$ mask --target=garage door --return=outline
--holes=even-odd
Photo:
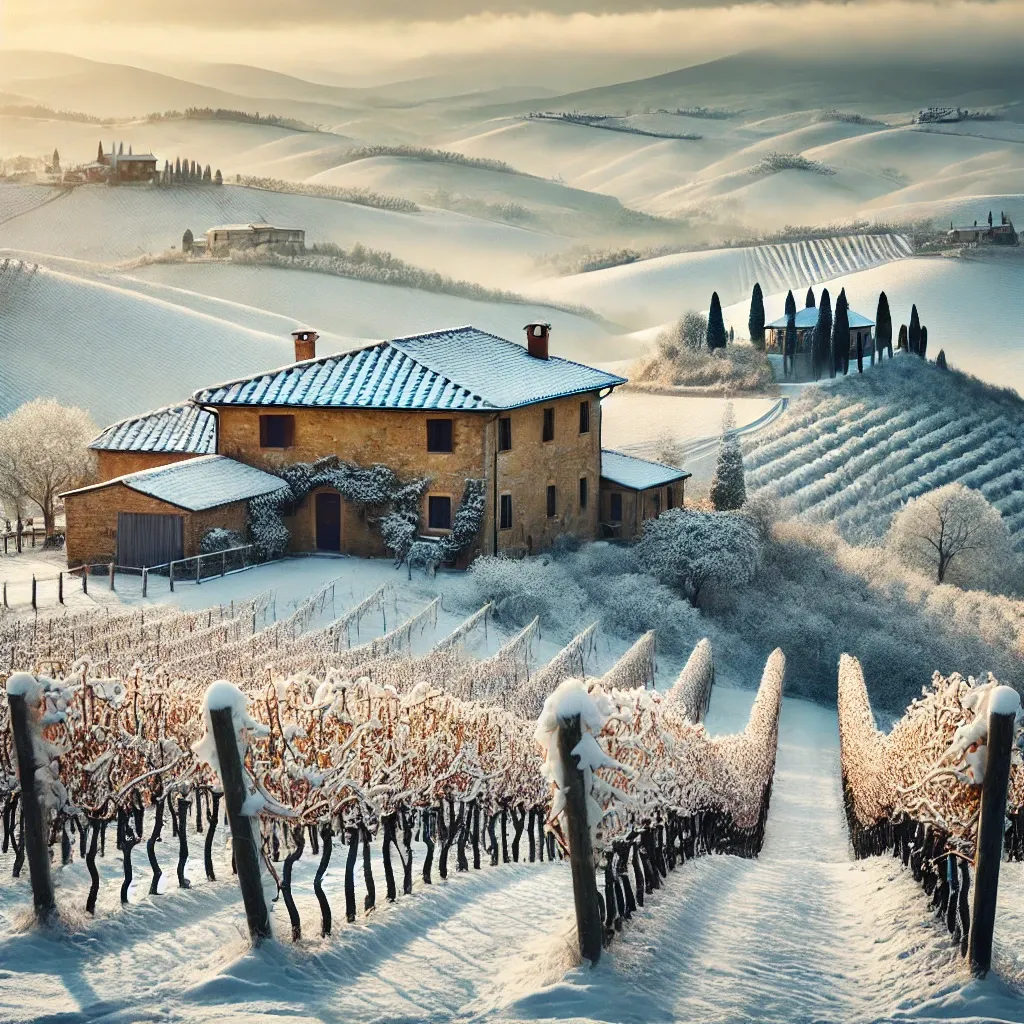
[[[183,557],[183,516],[173,515],[119,512],[118,516],[117,539],[117,563],[122,566],[149,567],[164,564]]]

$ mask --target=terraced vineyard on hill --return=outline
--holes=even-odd
[[[954,481],[978,490],[1000,511],[1018,550],[1024,549],[1024,401],[1015,393],[990,387],[972,378],[907,356],[826,387],[808,389],[749,451],[746,460],[748,489],[769,491],[802,517],[834,523],[848,540],[859,541],[881,537],[903,502]]]

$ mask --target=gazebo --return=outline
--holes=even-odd
[[[796,346],[793,371],[789,378],[810,378],[810,357],[814,330],[817,324],[819,309],[813,306],[798,309],[795,316]],[[849,351],[851,359],[855,359],[859,341],[865,356],[871,350],[874,321],[849,308],[850,346]],[[784,351],[787,316],[783,316],[766,325],[766,352],[781,361]]]

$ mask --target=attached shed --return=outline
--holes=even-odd
[[[105,428],[88,446],[96,453],[98,477],[103,482],[128,474],[216,452],[216,415],[189,402],[158,409],[117,422]]]
[[[600,516],[602,535],[609,538],[632,539],[642,532],[644,521],[656,517],[666,510],[684,505],[685,481],[693,475],[689,472],[675,467],[629,455],[609,449],[602,449],[600,488]]]
[[[68,565],[115,561],[118,565],[142,567],[158,565],[197,554],[203,535],[213,527],[245,532],[249,500],[285,487],[281,478],[235,460],[217,455],[206,455],[133,473],[64,493]]]

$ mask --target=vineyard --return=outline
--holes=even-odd
[[[979,491],[999,510],[1018,550],[1024,549],[1024,474],[1019,453],[1024,442],[1024,405],[1018,396],[917,360],[899,359],[868,374],[850,376],[832,387],[808,389],[790,405],[788,413],[761,435],[746,457],[747,488],[771,493],[806,519],[835,523],[842,535],[855,543],[883,536],[894,513],[909,499],[955,481]]]
[[[440,597],[396,621],[388,584],[339,614],[326,614],[338,597],[331,581],[279,621],[269,593],[229,606],[187,612],[163,607],[6,624],[0,634],[0,662],[6,670],[8,702],[0,711],[0,795],[3,853],[12,852],[15,879],[28,875],[38,917],[67,912],[74,885],[53,890],[50,867],[72,879],[80,860],[89,874],[82,909],[95,914],[111,856],[119,863],[119,903],[129,904],[134,893],[191,888],[188,859],[200,856],[208,882],[236,871],[253,939],[271,935],[265,896],[284,902],[292,937],[334,935],[342,909],[348,923],[376,908],[378,882],[388,902],[450,875],[513,863],[572,860],[577,903],[590,915],[592,960],[678,864],[713,851],[756,857],[762,843],[772,784],[785,661],[780,650],[770,656],[747,726],[739,733],[711,738],[701,723],[715,678],[711,645],[702,640],[667,693],[653,692],[655,635],[645,634],[602,676],[587,675],[597,627],[586,629],[543,666],[533,664],[537,619],[484,658],[473,655],[472,637],[489,628],[490,606],[483,606],[422,655],[413,640],[436,625]],[[344,907],[333,906],[322,884],[333,857],[344,863]],[[316,921],[301,918],[309,886],[316,901]],[[303,855],[317,864],[311,879],[296,868]],[[381,625],[372,639],[361,638],[369,616]],[[362,906],[356,904],[356,873],[361,873]]]
[[[977,970],[978,916],[989,913],[981,973],[989,968],[1000,859],[1004,848],[1010,860],[1024,860],[1024,773],[1019,746],[1022,735],[1015,724],[1021,701],[1017,692],[989,677],[985,682],[937,674],[886,736],[876,728],[861,667],[856,659],[844,654],[840,662],[838,698],[842,777],[850,836],[856,855],[861,858],[890,852],[910,868],[964,955],[969,955]]]

